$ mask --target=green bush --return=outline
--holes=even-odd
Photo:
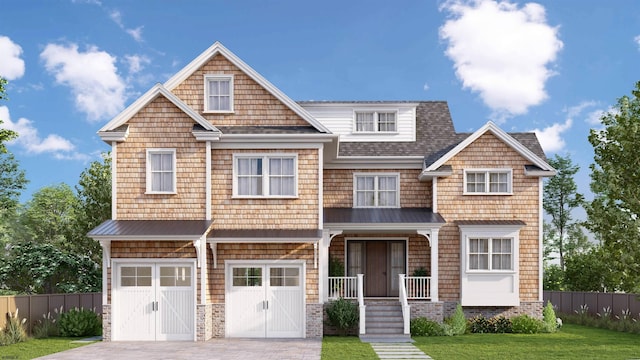
[[[511,320],[503,316],[498,316],[490,319],[489,321],[491,325],[492,329],[494,333],[509,333],[513,332],[513,325]]]
[[[488,319],[486,319],[483,315],[479,315],[469,319],[469,320],[467,325],[471,333],[492,333],[492,327]]]
[[[74,308],[61,314],[58,323],[60,335],[64,336],[73,337],[90,336],[101,335],[102,326],[100,317],[94,311],[82,308]]]
[[[542,333],[545,329],[545,324],[540,320],[529,316],[525,314],[526,315],[521,315],[511,318],[512,326],[513,333],[530,334]]]
[[[451,335],[461,335],[465,333],[467,329],[467,321],[465,317],[464,313],[460,304],[458,304],[454,313],[450,318],[445,319],[445,323],[451,327]]]
[[[557,320],[555,312],[552,305],[549,300],[543,310],[543,319],[545,331],[551,333],[555,332],[557,329]]]
[[[32,335],[36,338],[45,338],[59,336],[58,318],[62,310],[62,306],[59,313],[57,308],[54,311],[56,316],[52,316],[51,312],[42,315],[42,319],[38,320],[33,329]]]
[[[513,332],[513,325],[511,320],[503,316],[497,316],[490,319],[487,319],[480,315],[473,318],[468,321],[468,326],[471,333],[509,333]]]
[[[25,341],[27,337],[26,329],[24,327],[25,321],[26,323],[26,318],[21,320],[18,315],[18,309],[16,309],[15,313],[8,312],[6,315],[6,321],[5,328],[0,330],[0,346],[9,345]]]
[[[412,336],[440,336],[445,335],[444,331],[440,324],[434,321],[428,319],[424,317],[421,317],[410,320],[410,331]]]
[[[359,321],[359,312],[358,307],[355,303],[343,298],[339,298],[330,302],[326,309],[329,325],[334,326],[340,331],[342,335],[346,335],[346,333],[357,325]]]

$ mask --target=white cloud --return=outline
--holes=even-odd
[[[25,65],[24,61],[21,57],[23,50],[19,45],[15,43],[8,37],[4,36],[0,36],[0,76],[8,80],[14,80],[23,76],[25,72]]]
[[[66,46],[54,44],[48,44],[40,55],[45,62],[46,70],[54,75],[57,83],[70,87],[75,97],[75,105],[78,110],[87,114],[89,121],[97,121],[114,116],[123,109],[126,98],[125,91],[125,84],[118,74],[115,64],[116,58],[104,51],[100,51],[95,47],[88,48],[86,52],[79,52],[76,43]]]
[[[124,60],[127,64],[129,68],[129,73],[134,74],[139,72],[144,69],[145,65],[151,62],[149,58],[145,56],[135,55],[125,55]]]
[[[423,86],[423,90],[426,91],[428,91],[430,88],[428,84],[428,83],[425,82]]]
[[[143,25],[136,28],[127,28],[122,20],[122,13],[118,10],[114,10],[109,13],[109,17],[123,30],[132,37],[135,41],[139,42],[143,42],[142,33]]]
[[[125,29],[126,33],[130,35],[136,42],[143,42],[142,33],[143,26],[140,26],[134,29]]]
[[[634,37],[634,41],[638,44],[640,50],[640,35],[638,35]]]
[[[573,122],[571,118],[569,118],[563,123],[556,123],[552,125],[541,130],[539,129],[535,129],[533,130],[536,134],[544,151],[548,153],[554,153],[559,151],[563,149],[566,144],[562,136],[564,132],[571,128]]]
[[[10,117],[9,109],[5,106],[0,106],[0,117],[4,122],[1,126],[7,129],[12,130],[18,133],[18,138],[7,143],[10,144],[15,144],[20,146],[25,149],[27,153],[35,154],[52,153],[56,156],[61,155],[68,156],[75,150],[75,146],[68,140],[56,134],[49,134],[43,139],[39,136],[38,131],[33,122],[25,118],[20,118],[17,122],[13,122]]]
[[[445,2],[441,9],[447,11],[450,17],[440,29],[440,37],[447,42],[446,54],[454,63],[455,72],[463,87],[479,94],[483,101],[497,116],[502,118],[526,113],[529,107],[540,104],[548,97],[545,88],[545,83],[555,72],[549,68],[564,45],[558,38],[558,28],[546,24],[545,8],[535,3],[528,3],[522,7],[507,1],[483,0],[469,1],[453,0]]]

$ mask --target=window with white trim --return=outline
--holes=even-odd
[[[472,237],[468,239],[468,270],[484,270],[488,271],[495,270],[513,270],[512,242],[513,238],[480,238]]]
[[[464,194],[485,194],[504,195],[512,193],[512,169],[473,169],[464,171]]]
[[[146,193],[156,194],[171,193],[176,193],[176,153],[175,149],[147,149],[146,184]]]
[[[225,113],[229,112],[233,112],[233,75],[229,74],[230,75],[205,75],[205,87],[204,112],[221,112]]]
[[[354,132],[397,132],[397,112],[393,111],[359,111],[355,113],[355,127]]]
[[[362,173],[358,174],[354,174],[354,207],[358,208],[367,207],[399,207],[399,174],[390,173],[380,174],[375,174]]]
[[[234,196],[241,197],[297,197],[297,155],[254,155],[234,155]]]

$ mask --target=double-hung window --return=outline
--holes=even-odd
[[[470,169],[465,170],[464,185],[464,194],[483,194],[508,195],[512,193],[512,169]]]
[[[355,113],[355,132],[397,132],[397,113],[394,111],[359,111]]]
[[[147,149],[146,173],[146,193],[176,193],[176,154],[175,149]]]
[[[468,270],[513,270],[512,256],[513,248],[511,238],[468,238]]]
[[[205,75],[205,88],[204,111],[207,112],[223,112],[221,113],[233,112],[233,75]]]
[[[354,175],[354,207],[399,207],[399,174],[390,173],[380,174],[359,173]]]
[[[241,197],[293,197],[297,196],[297,155],[243,155],[234,155],[234,196]]]

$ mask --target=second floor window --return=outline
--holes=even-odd
[[[465,170],[465,183],[464,194],[493,194],[504,195],[512,193],[512,173],[510,169],[490,170]]]
[[[205,112],[233,112],[233,75],[205,75]]]
[[[399,174],[354,174],[354,207],[399,207]]]
[[[292,197],[297,196],[297,162],[296,156],[252,155],[239,155],[235,157],[234,171],[235,175],[234,184],[234,196],[247,197]]]
[[[396,112],[379,112],[372,111],[368,112],[355,112],[355,132],[397,132]]]
[[[147,193],[176,193],[176,169],[175,171],[176,156],[175,149],[149,149],[147,152],[147,181],[146,188]]]

